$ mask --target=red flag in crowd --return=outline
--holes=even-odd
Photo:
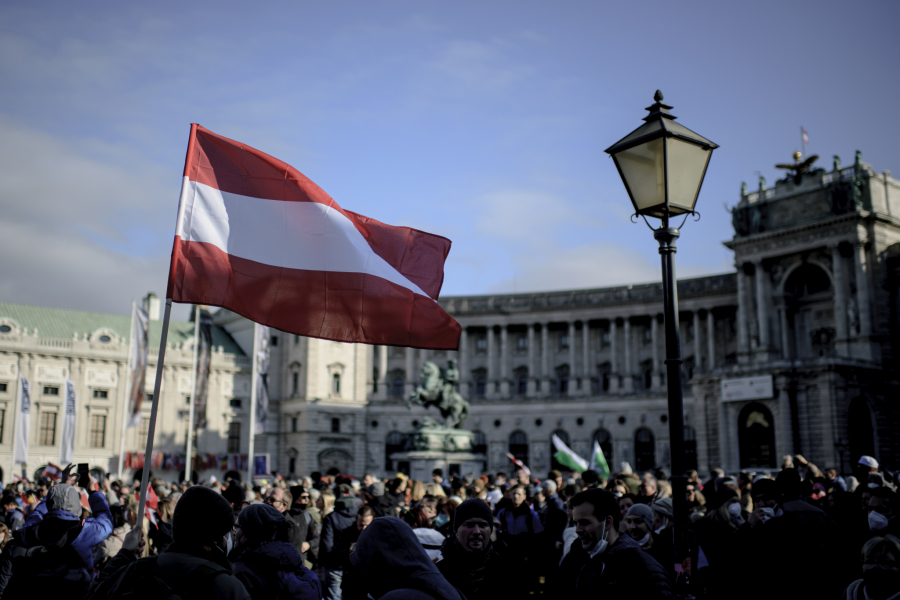
[[[175,302],[212,305],[227,308],[255,322],[295,334],[338,341],[437,349],[457,349],[462,327],[436,303],[443,280],[443,266],[451,245],[451,240],[405,227],[394,227],[341,208],[329,195],[292,166],[259,151],[194,124],[189,139],[167,294]]]
[[[59,481],[64,470],[57,466],[52,463],[48,463],[48,465],[43,469],[43,475],[55,481]]]

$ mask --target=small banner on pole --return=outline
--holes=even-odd
[[[23,375],[20,379],[20,404],[17,432],[15,443],[14,460],[14,464],[23,464],[27,463],[29,447],[30,417],[30,383]]]
[[[268,417],[267,371],[268,370],[269,356],[268,339],[269,341],[269,327],[260,325],[256,328],[258,337],[256,347],[256,357],[258,369],[257,380],[257,405],[255,427],[255,434],[267,433]]]
[[[147,311],[141,308],[134,307],[134,329],[132,333],[132,342],[133,346],[131,351],[132,361],[130,366],[131,384],[131,393],[129,407],[129,417],[127,428],[136,428],[141,422],[141,406],[145,397],[145,381],[149,350],[149,316]]]
[[[60,450],[60,464],[68,464],[74,462],[74,450],[77,410],[77,399],[73,380],[66,379],[65,384],[65,410],[63,422],[62,438],[62,442]]]
[[[200,308],[199,313],[200,319],[198,333],[199,337],[197,341],[199,345],[197,356],[197,367],[194,404],[194,430],[205,429],[207,425],[206,410],[207,404],[212,344],[212,318],[208,310]]]

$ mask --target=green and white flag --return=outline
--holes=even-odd
[[[610,476],[610,470],[605,456],[598,442],[594,441],[593,450],[591,460],[591,468],[597,472],[600,477],[608,481]]]
[[[582,472],[586,471],[589,467],[587,461],[573,452],[555,433],[552,437],[552,442],[556,450],[554,457],[557,462],[575,471]]]

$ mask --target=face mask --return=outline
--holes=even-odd
[[[602,553],[606,550],[608,545],[607,536],[606,524],[604,520],[603,531],[600,539],[595,546],[589,553],[592,557]]]
[[[228,532],[224,537],[226,544],[225,550],[224,550],[226,557],[229,556],[234,546],[233,534]]]
[[[761,510],[763,511],[764,515],[762,519],[763,523],[764,523],[775,516],[775,512],[774,509],[767,507],[763,507]]]
[[[648,532],[644,537],[639,540],[637,540],[637,543],[642,547],[647,544],[650,538],[650,533]]]
[[[739,518],[741,515],[741,508],[740,504],[735,502],[728,506],[728,511],[733,518]]]
[[[437,515],[434,521],[434,525],[437,527],[440,527],[449,522],[449,516],[443,513]]]
[[[654,533],[658,534],[668,526],[668,518],[664,517],[663,521],[663,525],[657,529],[654,530]]]
[[[868,512],[868,524],[871,531],[881,531],[888,528],[889,522],[888,518],[881,514],[875,511]]]

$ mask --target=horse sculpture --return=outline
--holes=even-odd
[[[430,427],[460,428],[468,415],[468,403],[460,394],[457,389],[459,374],[455,360],[449,360],[447,370],[442,374],[440,367],[429,361],[422,366],[420,377],[423,382],[410,396],[407,400],[407,407],[411,408],[414,404],[426,407],[434,406],[438,407],[444,420],[443,425],[429,418],[425,418],[424,425]]]

